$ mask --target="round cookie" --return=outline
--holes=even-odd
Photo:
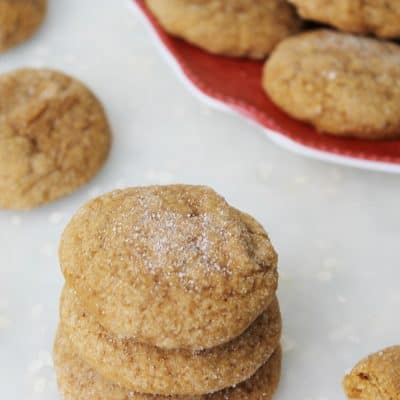
[[[181,395],[211,393],[235,385],[248,379],[268,360],[278,346],[281,333],[281,319],[278,302],[276,298],[267,310],[251,326],[246,332],[229,343],[207,350],[196,352],[185,350],[164,350],[151,346],[138,343],[130,339],[122,339],[111,335],[94,320],[83,308],[72,289],[66,287],[63,292],[61,303],[61,319],[64,330],[71,341],[77,355],[107,379],[135,392],[168,395],[172,394]]]
[[[400,47],[394,44],[327,30],[317,30],[290,38],[280,44],[265,65],[262,84],[266,92],[277,105],[294,118],[311,123],[320,131],[336,135],[370,139],[395,138],[400,136]]]
[[[93,94],[80,82],[59,72],[42,69],[21,69],[0,76],[0,208],[19,209],[29,209],[67,195],[85,183],[97,173],[107,157],[110,146],[110,131],[102,106]]]
[[[57,335],[54,348],[54,361],[57,377],[59,387],[65,400],[101,400],[105,399],[110,400],[262,400],[271,400],[274,393],[279,383],[281,367],[281,351],[279,347],[266,364],[261,367],[254,376],[247,381],[242,383],[234,388],[229,388],[212,394],[200,396],[164,396],[150,395],[135,393],[107,381],[93,369],[75,355],[69,340],[61,328]]]
[[[288,0],[296,6],[300,15],[305,18],[332,25],[344,31],[365,34],[372,33],[380,37],[393,38],[400,36],[400,0],[373,0],[367,1],[345,0]]]
[[[146,0],[147,5],[166,31],[204,49],[212,53],[238,57],[245,57],[257,59],[265,58],[269,54],[276,44],[285,38],[299,31],[301,23],[292,6],[284,0],[232,0],[228,2],[224,0]]]
[[[42,22],[46,13],[47,4],[47,0],[0,0],[0,52],[1,52],[22,42],[31,37],[38,28]]]
[[[385,399],[397,400],[400,399],[400,346],[393,346],[377,353],[371,355],[359,362],[345,378],[343,383],[347,396],[351,399],[376,400]]]
[[[62,270],[69,285],[77,291],[84,306],[106,329],[118,336],[132,337],[139,342],[170,349],[182,348],[196,350],[213,347],[229,341],[244,332],[273,300],[277,286],[277,256],[264,229],[253,218],[245,216],[229,206],[225,200],[208,187],[182,185],[133,188],[112,192],[93,200],[81,208],[71,221],[63,233],[59,251]]]

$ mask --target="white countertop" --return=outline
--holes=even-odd
[[[346,370],[368,353],[400,341],[399,241],[400,237],[400,176],[376,173],[335,166],[299,157],[277,147],[268,141],[261,130],[237,117],[211,110],[190,95],[158,54],[147,32],[122,0],[51,0],[49,15],[43,28],[33,40],[19,48],[0,55],[0,73],[22,66],[42,66],[58,68],[85,81],[104,102],[113,127],[114,143],[110,159],[103,170],[93,181],[68,198],[28,213],[0,212],[0,398],[10,400],[59,400],[51,364],[52,342],[57,323],[58,298],[63,282],[57,259],[57,246],[62,229],[76,209],[91,197],[118,187],[159,183],[181,182],[211,185],[235,206],[252,214],[263,223],[279,253],[281,278],[279,294],[284,318],[284,360],[281,385],[275,400],[329,400],[344,399],[341,380]]]

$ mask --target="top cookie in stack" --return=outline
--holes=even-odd
[[[72,399],[82,388],[75,375],[95,374],[99,376],[88,392],[94,393],[106,384],[107,390],[166,396],[201,396],[212,393],[223,398],[241,398],[240,392],[257,397],[263,391],[271,397],[279,381],[281,317],[275,293],[277,286],[277,256],[263,228],[251,217],[229,206],[224,199],[207,187],[174,185],[129,189],[110,193],[88,203],[75,215],[63,234],[60,251],[62,269],[67,282],[61,301],[61,324],[55,348],[55,359],[61,391]]]
[[[114,192],[91,202],[80,210],[67,227],[62,238],[60,253],[62,269],[67,281],[79,294],[85,306],[103,326],[118,336],[133,337],[140,342],[167,349],[180,348],[195,350],[214,347],[230,340],[244,332],[272,301],[277,285],[276,254],[264,230],[254,219],[230,207],[225,200],[207,188],[186,186],[137,188]]]

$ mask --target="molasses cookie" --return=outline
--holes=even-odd
[[[163,348],[196,350],[213,347],[229,341],[244,332],[274,299],[277,286],[277,256],[264,229],[251,217],[242,215],[211,189],[199,186],[172,185],[132,188],[108,193],[84,205],[72,219],[62,236],[59,252],[62,270],[68,283],[77,293],[85,308],[108,330],[117,336],[129,337],[139,342]]]
[[[281,332],[281,319],[277,299],[273,301],[270,306],[250,327],[246,332],[229,343],[207,350],[195,352],[187,350],[164,350],[151,346],[138,343],[130,339],[124,339],[112,336],[93,319],[82,307],[73,290],[66,287],[63,292],[61,303],[61,319],[64,330],[70,339],[77,355],[107,379],[135,392],[168,395],[197,395],[214,392],[237,384],[248,379],[268,360],[279,344]]]
[[[245,57],[259,59],[265,58],[279,41],[297,32],[301,28],[301,23],[292,6],[284,0],[232,0],[228,1],[222,0],[146,0],[147,5],[157,18],[166,31],[206,50],[212,53],[238,57]]]
[[[19,209],[29,209],[62,197],[72,192],[85,183],[95,175],[103,164],[108,154],[110,146],[110,130],[103,108],[94,95],[80,82],[60,72],[42,69],[21,69],[0,76],[0,208]]]
[[[381,41],[328,30],[318,30],[298,35],[283,41],[276,49],[265,65],[263,80],[263,88],[276,104],[294,118],[311,123],[320,131],[340,136],[347,136],[368,139],[396,138],[400,136],[400,47],[394,44]]]
[[[400,346],[393,346],[370,356],[358,363],[350,373],[344,380],[344,388],[349,399],[372,400],[400,400]]]
[[[135,393],[110,382],[106,380],[75,354],[68,338],[62,328],[60,328],[56,340],[54,350],[54,361],[59,388],[62,393],[65,400],[186,400],[271,400],[279,382],[281,365],[281,351],[279,347],[265,365],[261,367],[254,376],[247,381],[240,384],[233,388],[229,388],[212,394],[200,396],[161,396],[141,394]]]
[[[46,13],[47,0],[0,0],[0,52],[1,52],[26,40],[32,36],[38,28],[42,22]]]
[[[288,0],[292,3],[297,6],[298,11],[302,17],[320,22],[329,24],[347,32],[362,33],[366,34],[371,33],[381,37],[392,38],[400,36],[400,0],[372,0],[366,1],[344,0]]]

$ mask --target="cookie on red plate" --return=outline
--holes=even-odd
[[[308,122],[320,131],[335,135],[368,139],[400,138],[400,47],[396,44],[329,30],[316,30],[291,37],[279,44],[265,65],[262,85],[272,101],[292,117]]]
[[[264,59],[281,40],[299,31],[301,22],[293,7],[284,0],[262,0],[258,1],[250,0],[146,0],[146,4],[157,18],[166,31],[206,50],[212,53],[238,57],[246,57],[256,59]]]

